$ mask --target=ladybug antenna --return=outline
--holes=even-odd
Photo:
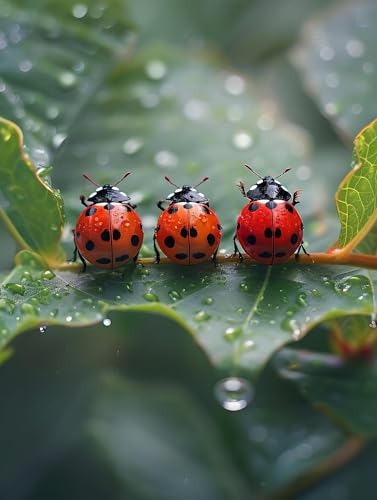
[[[207,176],[203,178],[199,183],[194,186],[194,188],[196,188],[202,184],[203,183],[205,182],[210,178]]]
[[[116,186],[122,182],[125,178],[131,174],[131,172],[126,172],[118,181],[113,184],[113,186]]]
[[[283,172],[276,177],[274,178],[276,179],[280,177],[292,169],[290,168],[286,168]]]
[[[164,177],[166,181],[172,185],[177,188],[181,188],[179,186],[172,182],[170,178],[167,176]]]
[[[81,175],[87,180],[93,184],[98,187],[99,187],[101,186],[97,183],[86,174],[85,173]]]
[[[250,171],[256,175],[261,179],[262,179],[264,178],[249,165],[248,164],[244,164],[244,166],[250,170]]]

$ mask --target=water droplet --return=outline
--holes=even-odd
[[[209,297],[202,299],[202,304],[207,305],[212,305],[214,303],[214,299],[212,297]]]
[[[131,155],[135,154],[141,150],[144,144],[142,140],[140,138],[136,137],[131,137],[125,141],[122,148],[125,154]]]
[[[42,324],[44,325],[40,325],[39,330],[39,332],[44,334],[45,332],[46,334],[47,328],[48,328],[46,324]]]
[[[248,351],[252,350],[255,346],[255,342],[253,340],[249,339],[243,343],[242,347],[244,351]]]
[[[181,294],[177,291],[176,290],[172,290],[168,292],[168,295],[174,302],[181,299],[182,298]]]
[[[25,73],[30,71],[31,70],[33,66],[32,61],[28,60],[21,60],[18,66],[21,72],[25,72]]]
[[[249,149],[253,143],[253,139],[252,138],[247,132],[243,131],[240,131],[235,134],[234,135],[232,139],[233,144],[237,149],[244,150]]]
[[[52,141],[52,143],[53,147],[57,149],[58,148],[61,146],[66,139],[67,137],[67,135],[62,133],[57,133],[53,136]]]
[[[24,271],[21,275],[21,280],[24,281],[33,281],[33,279],[32,274],[28,271]]]
[[[224,85],[227,92],[232,95],[237,96],[241,95],[245,90],[246,86],[244,78],[236,74],[233,74],[228,76],[225,80],[225,81]]]
[[[217,382],[214,388],[214,394],[216,399],[223,407],[225,409],[229,411],[239,411],[247,407],[253,396],[253,390],[251,384],[246,379],[238,377],[229,377]]]
[[[20,295],[24,295],[26,291],[26,289],[24,285],[17,283],[8,283],[5,285],[5,289],[6,288],[12,292],[13,294]]]
[[[56,309],[51,310],[49,314],[50,314],[51,317],[56,317],[58,314],[58,309],[54,308]]]
[[[239,286],[240,286],[240,289],[244,292],[248,292],[248,287],[247,283],[243,282],[241,282]]]
[[[80,19],[85,17],[88,11],[88,7],[84,4],[75,4],[72,8],[72,14],[75,18]]]
[[[106,327],[110,326],[112,322],[111,319],[107,318],[104,318],[102,322],[105,327]]]
[[[159,302],[159,297],[154,293],[150,291],[147,291],[143,296],[146,301],[153,302]]]
[[[322,46],[319,52],[319,54],[320,58],[324,61],[330,61],[334,58],[335,54],[335,50],[331,47],[326,45],[324,46]]]
[[[223,336],[226,341],[231,342],[235,341],[241,334],[242,332],[242,328],[240,327],[235,327],[237,328],[232,327],[228,327],[225,331]]]
[[[12,314],[14,311],[16,307],[16,305],[12,300],[3,298],[0,298],[0,311],[3,311],[9,313],[7,314]]]
[[[356,58],[360,58],[364,54],[364,50],[365,50],[363,42],[357,39],[351,39],[347,41],[346,46],[346,51],[351,57]]]
[[[4,141],[7,142],[10,140],[11,136],[11,132],[7,129],[3,127],[2,129],[1,127],[1,134],[3,138]]]
[[[244,308],[242,307],[238,307],[236,310],[236,312],[240,314],[244,313]]]
[[[37,309],[31,304],[27,303],[23,303],[20,308],[21,312],[26,315],[37,315],[38,313]]]
[[[200,322],[207,321],[211,317],[209,313],[205,311],[201,310],[195,314],[194,319],[196,322]]]
[[[338,110],[336,103],[332,102],[327,102],[324,106],[325,111],[328,115],[333,116],[334,116],[337,114]]]
[[[173,152],[166,150],[161,150],[155,154],[154,159],[156,163],[159,167],[166,168],[171,168],[177,166],[178,162],[178,158]]]
[[[53,105],[49,106],[48,106],[46,110],[46,114],[47,118],[52,120],[56,119],[59,115],[60,111],[58,107]]]
[[[167,70],[167,68],[165,64],[160,60],[152,60],[146,63],[145,70],[147,76],[153,80],[159,80],[166,76]]]
[[[55,275],[51,270],[45,270],[47,271],[43,271],[41,275],[41,279],[48,280],[54,279]],[[48,294],[48,289],[47,292]]]
[[[65,320],[68,322],[71,322],[73,318],[71,315],[67,315],[69,316],[66,316]]]
[[[72,87],[76,84],[77,80],[77,78],[74,73],[73,73],[69,71],[65,71],[61,73],[60,73],[58,77],[58,81],[63,87],[68,88]]]
[[[185,116],[189,119],[194,121],[198,121],[204,118],[208,115],[209,108],[207,102],[197,99],[191,99],[186,102],[183,108],[183,112]]]
[[[316,297],[321,297],[321,294],[319,290],[315,288],[311,290],[312,295]]]

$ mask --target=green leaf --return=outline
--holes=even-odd
[[[377,111],[375,104],[375,91],[377,83],[377,74],[375,70],[377,59],[375,48],[377,37],[373,22],[377,14],[377,7],[375,2],[367,0],[359,3],[339,4],[327,13],[308,23],[303,27],[301,40],[293,53],[293,60],[301,71],[305,85],[320,107],[322,111],[333,123],[336,128],[349,139],[353,137],[362,126],[376,117]]]
[[[369,277],[364,271],[335,270],[309,267],[279,266],[273,269],[262,265],[230,264],[214,267],[212,262],[192,268],[181,267],[168,264],[148,267],[130,266],[111,273],[93,269],[84,274],[60,271],[54,274],[28,262],[29,255],[25,253],[21,263],[4,282],[1,291],[3,345],[7,343],[15,334],[28,328],[50,324],[83,325],[107,319],[112,309],[136,310],[166,315],[184,326],[197,340],[215,365],[223,368],[240,367],[256,376],[273,352],[289,341],[303,336],[316,324],[326,319],[340,317],[350,313],[367,314],[373,312],[373,296]]]
[[[293,383],[308,400],[330,416],[337,422],[354,433],[369,437],[377,437],[377,404],[375,396],[377,387],[377,365],[374,359],[368,363],[364,360],[357,362],[349,362],[337,356],[323,353],[285,349],[276,358],[275,362],[280,375]]]
[[[53,265],[64,260],[64,254],[60,246],[60,240],[65,220],[62,198],[57,190],[53,190],[38,174],[30,159],[23,154],[23,140],[22,133],[16,125],[4,119],[0,119],[0,174],[2,181],[0,185],[0,192],[4,200],[4,208],[0,208],[0,215],[8,228],[19,244],[25,248],[35,251],[41,256],[43,260]]]
[[[355,166],[342,182],[338,190],[336,198],[338,213],[341,225],[341,229],[337,245],[339,249],[350,252],[361,243],[367,236],[369,241],[365,243],[371,254],[375,254],[377,249],[373,228],[377,220],[377,119],[360,131],[355,140],[354,161]],[[373,229],[372,234],[368,237],[368,233]]]

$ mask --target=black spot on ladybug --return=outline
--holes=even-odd
[[[280,238],[282,235],[281,229],[280,228],[276,228],[275,233],[275,237]]]
[[[276,254],[275,252],[275,257],[282,257],[286,256],[286,253],[284,252],[277,252]]]
[[[107,258],[99,258],[101,259],[97,259],[96,262],[100,264],[107,264],[111,263],[111,259]]]
[[[197,237],[198,232],[197,231],[194,227],[191,227],[190,230],[190,236],[193,237]]]
[[[181,236],[184,238],[186,238],[188,234],[188,232],[186,228],[182,228],[180,232]]]
[[[104,241],[110,241],[110,233],[108,229],[105,229],[101,234],[101,239]]]
[[[178,212],[178,207],[174,206],[172,206],[168,208],[168,213],[171,214]]]
[[[295,232],[294,234],[292,234],[291,238],[291,242],[292,244],[296,244],[298,240],[298,236]]]
[[[88,216],[90,216],[96,213],[97,209],[93,207],[89,207],[91,208],[87,208],[89,209],[87,210],[85,215]]]
[[[216,240],[214,235],[211,233],[210,232],[207,236],[207,240],[209,245],[212,246],[214,245],[215,241]]]
[[[183,260],[187,259],[188,255],[187,257],[187,254],[183,253],[179,253],[175,254],[175,257],[179,260]]]
[[[219,224],[217,224],[217,228],[220,232],[222,230],[222,226]]]
[[[286,205],[285,203],[285,207],[290,213],[294,213],[292,212],[294,211],[292,205],[288,203]]]
[[[164,241],[165,245],[169,248],[173,248],[175,244],[175,241],[173,237],[171,236],[167,236]]]
[[[133,246],[137,246],[139,243],[139,238],[136,234],[132,235],[131,239],[131,243]]]
[[[76,238],[79,239],[81,235],[79,231],[77,231],[76,234]]]
[[[109,203],[105,205],[104,204],[104,209],[108,210],[112,210],[114,207],[115,206]]]
[[[190,203],[185,203],[183,206],[184,208],[189,210],[190,209],[191,209],[193,205]]]
[[[113,232],[113,239],[115,240],[119,240],[121,237],[121,233],[118,229],[114,229]]]
[[[88,240],[85,246],[85,247],[88,251],[92,251],[94,249],[95,245],[93,241],[92,240]]]
[[[266,207],[272,209],[274,209],[277,205],[278,204],[273,201],[271,199],[270,201],[266,203]]]
[[[248,210],[250,211],[254,211],[258,210],[259,206],[259,204],[257,203],[251,203],[249,206]]]
[[[241,229],[240,228],[240,223],[237,223],[237,230]]]
[[[260,257],[263,258],[268,258],[272,257],[272,254],[269,252],[265,251],[257,255]]]
[[[196,259],[200,259],[204,257],[205,257],[206,254],[201,252],[197,252],[193,254],[193,257]]]
[[[266,228],[264,232],[265,237],[268,238],[272,238],[273,234],[272,229],[270,228]]]
[[[251,235],[247,236],[246,240],[249,244],[254,245],[256,242],[256,237],[254,235]]]
[[[117,262],[121,262],[125,261],[129,259],[129,255],[125,254],[115,258],[116,263]]]
[[[206,205],[202,205],[201,207],[202,211],[203,212],[207,214],[210,214],[210,210],[209,209]]]

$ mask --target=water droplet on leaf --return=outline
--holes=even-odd
[[[229,377],[217,382],[214,388],[214,394],[217,400],[223,407],[225,409],[229,411],[239,411],[245,408],[251,402],[253,395],[253,390],[251,384],[246,379],[238,377]]]

